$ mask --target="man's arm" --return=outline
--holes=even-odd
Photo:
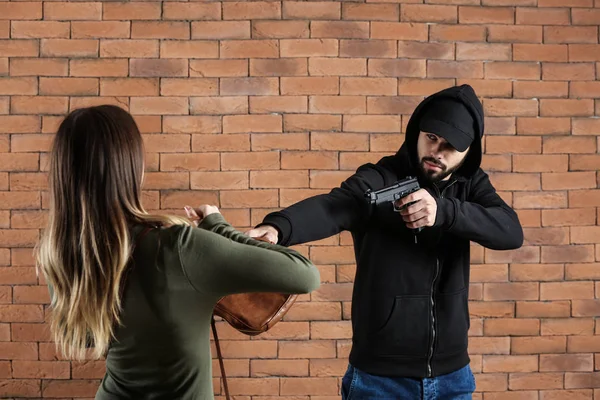
[[[362,166],[350,177],[341,184],[339,188],[334,188],[330,193],[319,195],[303,200],[280,211],[269,214],[257,228],[266,225],[273,226],[278,232],[278,244],[285,246],[290,246],[322,239],[336,234],[345,230],[353,230],[368,219],[369,207],[363,193],[370,189],[383,187],[384,180],[381,174],[372,163]]]
[[[465,202],[452,198],[436,199],[438,204],[436,220],[434,226],[440,227],[448,232],[475,242],[487,248],[498,250],[507,250],[519,248],[523,243],[523,231],[517,215],[514,210],[505,203],[492,185],[487,174],[480,169],[473,178],[470,196]]]

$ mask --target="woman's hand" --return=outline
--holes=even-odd
[[[199,225],[202,220],[206,217],[211,214],[220,213],[219,209],[215,206],[206,204],[199,206],[196,210],[189,206],[185,206],[184,208],[186,212],[188,218],[197,226]]]

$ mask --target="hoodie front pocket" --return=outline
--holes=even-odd
[[[375,327],[373,332],[369,336],[369,345],[375,355],[391,356],[426,357],[430,338],[429,304],[430,300],[428,296],[401,296],[395,297],[388,317],[383,325],[378,324],[379,328]]]
[[[466,289],[461,291],[447,294],[441,294],[436,297],[436,312],[438,316],[438,334],[436,354],[453,354],[467,350],[469,322],[468,301],[468,293]]]

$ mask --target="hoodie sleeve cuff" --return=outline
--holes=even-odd
[[[456,204],[453,199],[443,198],[436,199],[437,205],[436,220],[433,226],[440,228],[444,230],[450,230],[454,224],[456,215]]]
[[[268,215],[264,218],[263,222],[257,225],[256,227],[267,225],[274,227],[278,232],[278,240],[277,244],[284,246],[288,245],[291,234],[291,222],[284,216],[277,212]]]

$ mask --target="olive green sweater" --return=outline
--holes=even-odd
[[[133,264],[128,272],[123,298],[122,326],[116,329],[116,340],[111,344],[106,361],[107,371],[96,396],[98,400],[128,399],[203,400],[213,399],[212,368],[210,345],[210,323],[214,306],[222,296],[236,293],[253,292],[307,293],[317,288],[320,282],[319,272],[311,262],[294,250],[252,239],[231,227],[220,214],[211,214],[202,221],[199,227],[175,226],[150,231],[139,241],[133,255]],[[143,230],[142,225],[131,229],[134,238]]]

